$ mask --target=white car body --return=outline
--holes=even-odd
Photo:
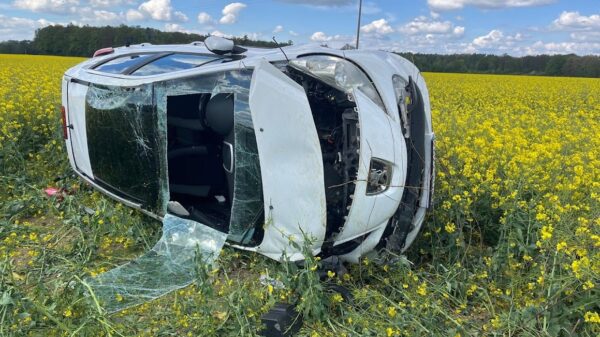
[[[433,134],[429,96],[424,79],[413,64],[398,55],[381,51],[349,50],[344,51],[312,46],[292,46],[275,49],[250,48],[237,55],[228,54],[219,62],[210,62],[196,67],[141,76],[131,73],[110,73],[97,68],[124,55],[152,54],[141,64],[152,58],[159,59],[174,53],[178,55],[199,54],[216,57],[202,42],[186,45],[153,45],[145,44],[116,48],[112,53],[90,59],[68,70],[62,81],[67,151],[70,162],[76,173],[100,191],[125,204],[159,219],[169,212],[195,214],[230,207],[229,221],[220,219],[219,211],[211,213],[217,224],[229,222],[228,243],[236,248],[254,251],[274,259],[302,260],[302,252],[289,241],[303,245],[306,238],[314,255],[336,255],[354,263],[369,250],[386,247],[398,251],[408,248],[419,231],[430,203],[433,189]],[[180,203],[174,196],[188,193],[185,186],[174,183],[173,172],[190,171],[191,157],[176,158],[175,153],[186,149],[202,153],[195,163],[208,166],[207,160],[222,161],[224,174],[205,169],[220,177],[218,186],[195,183],[194,195],[180,197],[187,202]],[[229,95],[234,103],[231,131],[221,139],[207,123],[208,107],[219,93],[225,105]],[[344,74],[357,75],[356,68],[371,81],[347,90],[327,84],[318,74],[302,70],[304,66],[320,70],[321,63],[325,66],[334,66],[335,81],[349,81]],[[251,163],[260,164],[260,179],[249,171],[239,157],[248,149],[239,149],[238,125],[246,127],[244,137],[255,137],[258,157],[250,153]],[[242,226],[234,220],[247,215],[247,208],[237,213],[236,208],[248,200],[262,204],[258,222]],[[135,180],[133,190],[148,192],[157,202],[141,202],[116,186],[125,181],[144,177],[146,184]],[[185,119],[175,115],[186,109],[183,97],[191,102],[199,101],[199,126],[185,125]],[[414,140],[419,142],[418,167],[409,180],[410,147]],[[122,128],[132,129],[131,140],[118,131],[119,122],[110,127],[113,118],[125,118],[126,113],[136,117]],[[108,150],[122,161],[132,159],[133,164],[149,159],[150,166],[121,167],[119,162],[106,163],[112,159]],[[246,187],[244,177],[258,179],[260,194],[253,200],[251,187]],[[329,147],[357,152],[358,160],[352,165],[341,157],[352,155],[341,151],[324,152]],[[410,207],[400,216],[401,203],[408,191],[412,186],[414,194]],[[337,116],[342,116],[344,128],[337,123],[341,121],[326,114],[330,103]],[[411,118],[419,119],[418,128],[407,130]],[[356,132],[349,141],[350,133],[339,136],[340,128]],[[327,135],[327,124],[320,119],[331,121],[335,127]],[[346,174],[340,184],[331,184],[329,176],[337,179]],[[332,210],[331,191],[335,191],[335,208],[345,208]],[[109,111],[126,111],[122,116],[110,116]],[[187,135],[173,140],[170,133]],[[135,103],[136,99],[147,100],[145,105]],[[112,150],[102,148],[105,140]],[[211,139],[206,144],[194,139]],[[149,128],[146,136],[137,133]],[[123,141],[120,154],[117,141]],[[259,214],[253,202],[254,217]],[[204,206],[193,206],[194,199]],[[355,140],[356,149],[348,144]],[[336,228],[330,227],[337,217]],[[321,93],[313,88],[325,88]],[[194,220],[200,222],[204,214]],[[124,178],[117,174],[133,176]]]

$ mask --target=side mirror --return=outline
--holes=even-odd
[[[240,54],[246,51],[246,49],[238,46],[235,46],[233,41],[222,37],[214,36],[209,36],[203,41],[208,50],[214,53],[219,55],[230,54]]]
[[[220,55],[231,53],[234,49],[234,41],[222,37],[214,36],[208,36],[204,41],[204,43],[209,50],[214,53]]]

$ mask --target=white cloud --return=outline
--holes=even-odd
[[[207,32],[203,31],[195,30],[191,30],[186,28],[180,24],[176,23],[165,23],[164,26],[164,30],[168,32],[176,32],[190,34],[207,35]]]
[[[120,21],[121,17],[117,14],[113,12],[102,10],[94,10],[93,13],[96,19],[100,21],[111,22]]]
[[[501,30],[493,29],[488,34],[474,38],[470,46],[475,50],[479,52],[489,52],[496,53],[501,52],[505,53],[512,52],[519,52],[520,48],[517,44],[523,40],[523,36],[520,32],[513,35],[505,35]]]
[[[582,30],[600,29],[600,15],[596,14],[588,16],[582,15],[576,11],[571,12],[563,11],[557,19],[553,21],[553,27],[559,29],[584,29]]]
[[[222,13],[223,15],[219,21],[222,24],[232,24],[236,22],[238,18],[238,16],[242,9],[243,9],[248,6],[244,3],[236,2],[235,3],[231,3],[227,5],[223,8]]]
[[[340,41],[350,40],[347,36],[337,35],[329,36],[323,32],[319,31],[314,33],[313,33],[310,38],[311,41],[318,42]]]
[[[148,16],[152,19],[159,21],[173,21],[184,22],[188,20],[187,16],[183,13],[178,11],[173,11],[170,0],[149,0],[149,1],[141,3],[137,10],[145,16]]]
[[[198,15],[197,19],[200,24],[209,25],[215,24],[213,19],[208,13],[204,12],[200,12]]]
[[[291,30],[288,32],[290,36],[294,36],[295,37],[299,35],[298,33],[292,30]]]
[[[481,36],[477,37],[473,40],[473,44],[478,47],[488,47],[492,45],[497,44],[504,38],[504,35],[502,31],[498,30],[493,30],[488,33],[488,34]]]
[[[183,27],[179,24],[173,23],[166,23],[164,27],[165,27],[165,31],[170,32],[180,32],[187,33],[188,31]]]
[[[466,28],[462,26],[458,26],[453,29],[453,34],[457,36],[461,36],[464,35],[465,29]]]
[[[575,41],[584,42],[588,42],[593,41],[600,42],[600,31],[577,31],[579,32],[574,32],[570,34],[570,38]]]
[[[352,13],[349,15],[356,15],[358,0],[275,0],[277,1],[290,4],[304,5],[312,8],[327,11],[333,8],[339,11],[341,10],[345,13]],[[362,6],[362,13],[365,15],[373,15],[381,13],[382,10],[375,1],[363,1]]]
[[[600,55],[600,42],[551,42],[545,43],[541,41],[538,41],[526,49],[526,54],[534,55],[539,54],[570,54],[572,53],[580,55]]]
[[[281,25],[277,25],[272,32],[276,34],[277,33],[279,33],[283,31],[284,29],[285,28]]]
[[[493,9],[511,7],[526,7],[546,5],[556,2],[556,0],[427,0],[429,6],[432,10],[439,11],[455,10],[470,6]]]
[[[453,36],[454,37],[461,37],[465,31],[465,27],[461,26],[455,26],[451,21],[440,21],[424,16],[420,16],[400,27],[400,31],[406,34],[413,35],[433,34]]]
[[[126,20],[125,14],[112,12],[111,11],[95,9],[91,7],[82,7],[77,10],[78,17],[78,21],[72,21],[72,23],[80,26],[83,25],[116,25],[122,23]]]
[[[243,36],[247,36],[250,40],[260,40],[263,36],[263,34],[254,32],[250,32],[252,33],[247,33],[243,34]]]
[[[0,14],[0,41],[5,39],[18,40],[32,39],[34,35],[35,30],[50,25],[55,24],[45,19],[34,20],[26,18],[12,17],[8,17]]]
[[[180,22],[187,22],[188,20],[188,18],[186,14],[182,12],[178,11],[175,11],[173,14],[174,20]]]
[[[28,10],[36,12],[47,12],[62,13],[75,12],[77,4],[79,6],[79,0],[16,0],[12,3],[16,8]]]
[[[210,35],[222,37],[228,38],[232,38],[233,36],[229,34],[224,33],[218,30],[214,30]]]
[[[394,32],[394,30],[389,24],[387,20],[382,18],[382,19],[377,20],[373,21],[370,23],[361,27],[361,32],[368,34],[384,35],[389,34]]]
[[[279,0],[277,1],[288,3],[296,4],[300,4],[316,6],[323,6],[336,7],[345,6],[356,3],[356,1],[354,0]]]
[[[135,0],[89,0],[89,5],[96,8],[106,8],[118,6],[124,4],[135,4]]]
[[[144,19],[144,15],[139,11],[134,9],[130,9],[126,12],[125,16],[127,21],[131,22],[134,21],[140,21]]]
[[[149,1],[142,3],[138,8],[140,12],[149,15],[152,19],[162,21],[170,21],[171,19],[172,8],[169,0],[149,0]]]

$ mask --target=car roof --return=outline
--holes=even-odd
[[[222,71],[252,69],[260,60],[265,59],[270,62],[283,61],[313,54],[322,54],[336,56],[349,60],[358,65],[372,80],[388,110],[396,110],[396,97],[391,78],[393,74],[398,74],[407,79],[411,75],[415,81],[419,80],[420,73],[412,63],[398,55],[387,52],[374,50],[342,50],[324,47],[314,44],[307,44],[287,46],[280,48],[267,48],[243,47],[248,50],[241,54],[241,59],[223,63],[212,63],[194,68],[146,76],[136,76],[106,73],[92,69],[97,65],[122,55],[146,53],[190,53],[219,55],[211,53],[202,42],[195,42],[188,44],[162,45],[154,45],[146,43],[115,48],[113,53],[89,59],[68,70],[64,75],[82,81],[107,85],[124,86],[136,86],[149,83],[197,76],[202,74]]]

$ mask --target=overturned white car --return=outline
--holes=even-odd
[[[77,174],[96,188],[119,201],[160,219],[168,215],[188,219],[226,234],[228,244],[237,248],[254,251],[279,261],[284,255],[291,260],[302,260],[302,253],[289,244],[308,238],[313,252],[322,256],[336,255],[352,262],[375,247],[402,251],[410,245],[419,231],[432,196],[433,184],[433,135],[428,91],[423,78],[412,63],[393,53],[361,50],[344,51],[319,47],[291,46],[280,49],[242,48],[225,39],[210,37],[206,41],[184,45],[136,45],[101,50],[92,58],[68,70],[62,81],[63,125],[70,163]]]

